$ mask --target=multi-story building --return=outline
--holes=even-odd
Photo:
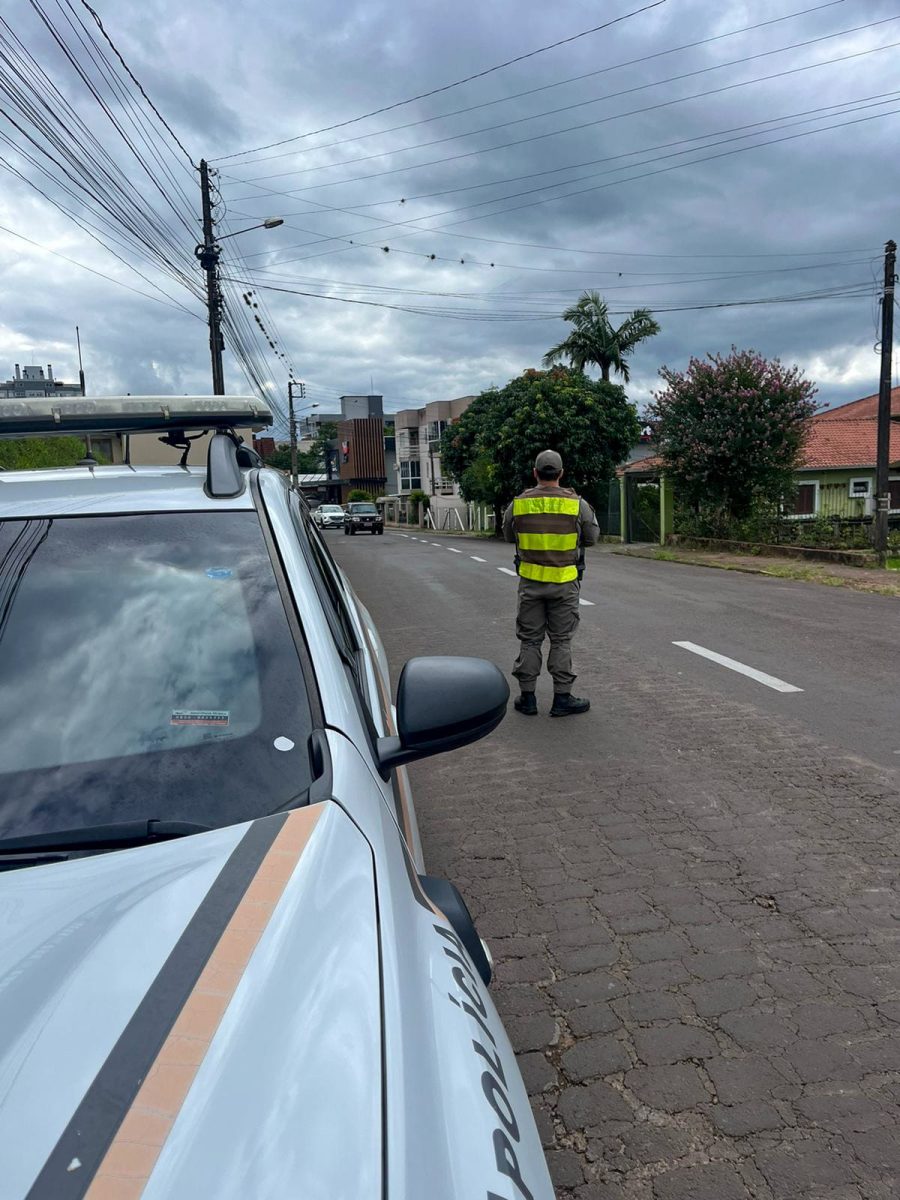
[[[441,469],[440,448],[442,434],[446,428],[461,416],[475,397],[470,395],[446,401],[433,401],[418,409],[406,409],[395,414],[396,464],[396,493],[402,496],[421,489],[431,498],[431,507],[438,512],[445,509],[463,507],[458,487],[453,481],[444,477]]]
[[[158,434],[101,434],[90,437],[91,452],[102,462],[116,464],[129,461],[135,465],[179,465],[182,455],[182,450],[161,442]],[[54,378],[52,364],[48,364],[45,372],[43,366],[14,364],[14,378],[0,383],[0,400],[23,399],[34,397],[82,397],[82,383],[65,383]],[[191,450],[189,461],[193,464],[203,461],[210,435],[197,439]],[[256,441],[252,429],[241,429],[237,431],[249,445]]]
[[[363,490],[376,497],[384,494],[387,481],[383,405],[383,396],[373,395],[342,395],[336,450],[342,502],[346,502],[353,490]]]
[[[0,398],[9,399],[22,399],[28,397],[80,396],[82,392],[81,383],[68,384],[54,379],[52,364],[47,364],[46,375],[42,366],[30,365],[20,368],[19,364],[14,365],[14,378],[0,383]]]
[[[344,419],[344,414],[340,412],[334,413],[325,413],[315,410],[299,417],[297,421],[298,437],[299,441],[311,441],[315,440],[323,426],[332,424],[337,425]]]
[[[14,377],[0,384],[0,399],[11,400],[39,397],[61,398],[66,397],[82,397],[82,383],[66,383],[54,378],[52,364],[48,364],[45,371],[41,365],[26,365],[21,367],[17,362],[14,366]],[[92,450],[103,462],[121,462],[123,457],[122,438],[114,436],[99,436],[91,439]]]

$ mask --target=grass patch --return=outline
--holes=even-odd
[[[824,580],[826,577],[814,567],[810,567],[784,564],[786,565],[772,565],[761,568],[761,572],[774,577],[803,580]],[[842,581],[838,577],[828,577],[835,579],[836,583]]]
[[[772,578],[820,584],[831,587],[842,587],[859,592],[900,598],[900,577],[896,582],[878,583],[865,571],[855,568],[851,575],[839,575],[830,573],[820,565],[791,562],[763,562],[751,567],[747,560],[752,557],[748,554],[743,561],[730,562],[724,557],[686,551],[679,552],[662,548],[652,552],[634,556],[690,565],[716,568],[724,570],[757,574]]]

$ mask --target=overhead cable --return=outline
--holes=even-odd
[[[654,1],[604,23],[513,58],[453,82],[379,108],[353,118],[303,134],[283,139],[248,150],[221,156],[213,161],[221,162],[255,153],[347,126],[380,114],[455,88],[551,50],[604,30],[664,4],[667,0],[652,0]]]

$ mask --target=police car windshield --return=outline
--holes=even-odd
[[[0,837],[144,818],[163,818],[219,826],[270,813],[302,793],[311,783],[308,750],[311,715],[297,654],[255,512],[153,514],[0,521]]]

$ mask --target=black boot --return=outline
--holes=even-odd
[[[590,701],[586,699],[575,697],[568,693],[556,693],[550,713],[550,717],[558,717],[583,713],[590,709]]]
[[[537,715],[538,711],[535,692],[523,692],[514,701],[514,706],[517,711],[525,715]]]

